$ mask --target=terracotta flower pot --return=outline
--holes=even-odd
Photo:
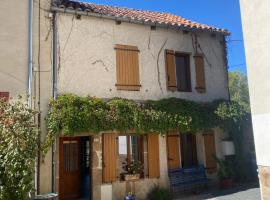
[[[228,189],[232,187],[233,185],[233,180],[230,178],[226,179],[224,179],[220,181],[220,188],[223,189]]]

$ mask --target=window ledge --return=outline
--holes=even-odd
[[[117,90],[121,90],[134,91],[140,91],[141,85],[129,85],[115,84],[115,85],[117,89]]]
[[[195,88],[198,93],[205,93],[206,91],[206,89],[202,87],[197,87]]]

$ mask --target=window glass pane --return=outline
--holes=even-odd
[[[122,155],[127,155],[127,136],[119,136],[119,154]]]
[[[131,152],[130,150],[131,154],[131,161],[133,162],[137,162],[138,160],[138,136],[131,136]]]
[[[70,172],[77,171],[78,169],[78,142],[76,141],[71,141],[69,142],[64,142],[64,171],[66,172]]]
[[[188,91],[189,89],[189,83],[190,77],[188,77],[189,75],[188,69],[188,65],[187,56],[183,56],[177,55],[175,58],[176,64],[176,68],[177,86],[178,90],[183,91]]]
[[[127,136],[119,136],[118,138],[119,144],[118,142],[119,148],[119,170],[120,174],[126,172],[126,168],[125,167],[127,163]]]

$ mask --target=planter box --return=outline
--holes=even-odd
[[[125,174],[124,177],[125,177],[125,181],[133,181],[141,179],[140,178],[140,174]]]

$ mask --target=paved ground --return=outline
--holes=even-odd
[[[242,185],[243,186],[238,186],[229,190],[223,190],[215,189],[203,192],[203,193],[195,195],[190,195],[180,196],[174,200],[260,200],[260,192],[259,188],[255,185],[244,186]]]

